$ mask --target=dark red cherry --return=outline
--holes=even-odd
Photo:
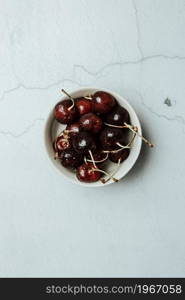
[[[76,107],[75,106],[71,106],[73,105],[71,100],[63,100],[56,104],[55,108],[54,109],[54,115],[57,121],[63,124],[70,124],[74,122],[78,116],[78,112]]]
[[[101,175],[101,173],[97,170],[98,171],[94,171],[95,167],[94,168],[93,163],[88,162],[83,164],[79,167],[78,167],[76,175],[78,179],[79,180],[83,182],[88,182],[86,183],[94,182],[98,181],[100,179]]]
[[[124,122],[128,123],[129,121],[129,114],[127,110],[121,106],[116,106],[110,113],[106,115],[106,123],[108,123],[112,125],[124,126]]]
[[[66,130],[70,132],[68,133],[70,137],[72,137],[78,135],[81,130],[81,126],[80,126],[79,122],[78,122],[71,124],[66,127]]]
[[[100,134],[99,140],[101,145],[104,150],[113,150],[118,148],[120,147],[116,144],[118,143],[125,144],[127,136],[126,138],[126,135],[125,130],[117,128],[109,127],[105,127]]]
[[[117,163],[118,163],[119,159],[121,163],[122,162],[127,159],[128,155],[129,157],[130,149],[126,148],[127,149],[120,150],[119,152],[113,153],[109,153],[109,158],[112,162]]]
[[[91,132],[96,134],[97,133],[102,129],[102,125],[103,125],[101,118],[96,115],[92,113],[89,113],[84,115],[80,118],[79,122],[82,128],[87,131],[91,131]]]
[[[71,147],[71,143],[70,139],[62,135],[58,137],[57,137],[55,141],[54,142],[54,150],[58,153],[62,152],[63,150],[70,149]]]
[[[106,92],[102,91],[98,91],[93,95],[92,99],[93,105],[93,111],[97,113],[107,113],[111,111],[116,104],[116,99],[110,94]]]
[[[96,146],[93,136],[90,133],[86,132],[81,132],[76,136],[74,136],[72,140],[72,144],[75,150],[81,153],[88,153],[88,150],[93,150],[97,147]]]
[[[82,115],[92,112],[92,101],[88,99],[86,99],[82,97],[77,99],[76,98],[75,105],[77,108],[80,115]]]
[[[69,150],[64,150],[61,154],[60,156],[61,162],[62,165],[67,168],[76,168],[80,166],[83,162],[83,156],[79,153],[78,153],[72,149],[67,149]]]

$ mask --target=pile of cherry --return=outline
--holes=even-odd
[[[118,101],[109,93],[102,91],[98,91],[91,95],[86,96],[74,99],[64,90],[61,91],[67,95],[68,99],[58,102],[54,109],[54,116],[56,120],[62,124],[67,124],[66,128],[57,136],[53,144],[55,155],[55,159],[59,159],[61,163],[64,167],[76,170],[77,179],[83,182],[94,182],[99,180],[103,183],[105,183],[111,179],[114,181],[118,181],[114,176],[116,173],[121,162],[125,161],[129,155],[135,136],[139,135],[150,147],[154,146],[137,132],[137,127],[133,126],[129,124],[130,120],[129,114],[126,109],[119,105]],[[109,160],[117,164],[113,174],[109,174],[101,167]],[[132,133],[132,136],[129,142],[129,129]]]

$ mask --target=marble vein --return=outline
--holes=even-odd
[[[168,121],[174,121],[180,123],[183,127],[183,132],[185,135],[185,128],[184,130],[185,124],[185,118],[183,116],[179,115],[177,115],[173,117],[169,117],[164,114],[159,114],[159,113],[155,111],[145,103],[142,100],[141,103],[148,111],[154,115],[159,118],[162,118]]]
[[[158,55],[152,55],[139,58],[141,59],[131,61],[127,61],[110,63],[105,65],[98,70],[94,72],[87,69],[84,65],[74,64],[73,67],[73,73],[76,74],[77,79],[78,77],[78,71],[81,70],[91,76],[97,78],[97,76],[101,76],[102,73],[109,68],[118,66],[118,67],[141,64],[154,59],[158,59],[181,60],[185,60],[185,56],[176,56],[178,55],[172,56],[160,54],[156,54]],[[26,90],[47,90],[53,87],[61,85],[61,87],[64,83],[68,82],[75,84],[80,87],[84,85],[78,82],[79,81],[72,79],[66,78],[64,79],[59,79],[59,80],[45,86],[30,86],[20,82],[13,88],[6,90],[3,92],[1,97],[0,98],[0,102],[4,101],[5,100],[7,95],[11,93],[13,93],[19,89],[22,88]],[[174,121],[178,122],[183,125],[184,128],[185,124],[185,119],[181,116],[180,115],[172,117],[169,117],[163,114],[158,113],[148,106],[142,101],[141,104],[146,107],[146,109],[152,113],[153,114],[160,118],[163,118],[169,121]],[[22,136],[30,131],[37,121],[42,121],[45,119],[39,118],[37,119],[36,119],[21,132],[19,133],[14,133],[10,131],[1,131],[0,129],[0,134],[6,135],[10,136],[14,138],[18,138]],[[183,132],[185,133],[185,129]]]
[[[98,70],[94,72],[89,70],[84,66],[79,64],[75,64],[73,68],[76,69],[80,69],[87,73],[87,74],[95,77],[101,74],[102,72],[111,67],[118,66],[132,65],[136,65],[149,61],[153,59],[161,59],[178,60],[185,60],[185,56],[178,56],[176,55],[174,56],[159,54],[155,55],[152,55],[143,57],[137,60],[130,61],[116,62],[110,63],[105,65]]]
[[[180,60],[185,60],[185,56],[180,56],[176,55],[174,56],[159,54],[155,55],[147,56],[141,58],[141,59],[131,61],[115,62],[107,64],[102,67],[98,70],[94,72],[95,71],[91,71],[84,66],[79,64],[74,64],[73,68],[74,70],[73,71],[80,69],[87,73],[89,75],[95,77],[99,75],[101,75],[102,72],[111,67],[117,66],[121,67],[127,65],[135,65],[149,61],[153,59],[159,59]],[[15,87],[4,91],[1,97],[0,98],[0,102],[4,100],[6,95],[15,91],[19,89],[19,88],[23,88],[27,90],[47,90],[51,88],[66,83],[64,82],[69,82],[75,84],[80,87],[84,84],[82,84],[76,80],[75,80],[67,78],[65,79],[59,79],[59,80],[45,86],[32,86],[26,85],[22,83],[18,83]]]
[[[26,134],[34,127],[36,123],[41,122],[45,121],[44,120],[44,118],[38,118],[36,119],[21,132],[19,133],[15,133],[11,131],[4,131],[0,130],[0,134],[3,135],[10,136],[14,138],[19,138]]]
[[[137,36],[137,46],[141,56],[143,58],[144,56],[141,45],[140,41],[141,39],[140,27],[139,22],[138,10],[136,4],[135,0],[132,0],[134,10],[136,22]]]
[[[71,83],[75,84],[80,87],[81,86],[78,82],[71,79],[62,79],[64,80],[59,80],[57,81],[42,87],[43,86],[29,86],[22,83],[19,83],[13,88],[3,91],[2,96],[0,98],[0,102],[4,101],[7,94],[11,93],[21,88],[25,89],[26,90],[47,90],[51,88],[56,86],[61,85],[68,82]]]

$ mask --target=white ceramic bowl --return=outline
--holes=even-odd
[[[81,185],[85,187],[98,187],[105,186],[109,184],[114,183],[114,181],[110,180],[107,183],[103,184],[99,181],[92,183],[85,183],[81,182],[76,178],[76,174],[72,171],[63,167],[59,160],[54,160],[53,142],[55,138],[66,126],[59,123],[54,119],[53,107],[46,121],[44,133],[45,144],[47,152],[51,162],[55,168],[59,170],[62,176],[74,183]],[[131,124],[138,127],[138,131],[141,135],[142,132],[140,123],[138,118],[134,110],[128,102],[121,96],[113,92],[106,89],[86,88],[82,88],[72,92],[69,91],[70,95],[75,98],[92,94],[97,91],[102,90],[107,92],[111,94],[116,98],[120,105],[124,107],[128,111],[130,116]],[[139,155],[141,148],[142,141],[140,137],[136,136],[132,145],[130,153],[128,157],[125,161],[121,163],[120,167],[114,177],[119,180],[125,176],[133,166],[137,159]],[[110,161],[106,162],[106,169],[110,174],[115,170],[116,164]],[[62,100],[66,99],[66,96],[60,98]]]

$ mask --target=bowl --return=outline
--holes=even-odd
[[[55,169],[59,171],[62,177],[67,179],[76,184],[86,187],[99,187],[106,186],[110,184],[114,183],[114,180],[110,180],[104,184],[100,181],[92,183],[85,183],[78,180],[76,176],[75,172],[65,168],[61,165],[60,161],[54,159],[53,142],[55,138],[66,126],[66,125],[61,124],[55,120],[53,113],[53,106],[46,121],[44,131],[44,135],[45,145],[46,151],[51,162]],[[139,135],[143,133],[141,127],[140,122],[134,110],[125,98],[118,94],[112,91],[106,89],[94,88],[89,88],[85,87],[87,88],[83,88],[73,91],[69,91],[70,95],[75,98],[89,95],[101,90],[109,93],[115,97],[120,105],[124,107],[129,112],[131,124],[137,126]],[[141,149],[142,141],[140,137],[136,135],[129,155],[127,159],[123,162],[121,164],[115,176],[118,180],[122,179],[131,169],[135,163],[139,155]],[[115,170],[116,164],[110,161],[106,162],[106,171],[111,173]],[[60,98],[63,100],[68,97],[64,96]]]

